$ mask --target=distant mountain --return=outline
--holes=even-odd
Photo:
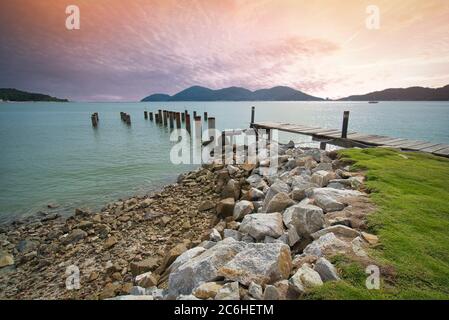
[[[320,101],[324,99],[309,95],[297,90],[287,87],[279,86],[269,89],[264,89],[253,91],[239,87],[231,87],[215,90],[199,86],[193,86],[171,96],[164,94],[153,94],[141,100],[142,101],[223,101]]]
[[[419,87],[399,88],[395,88],[387,89],[380,91],[372,92],[367,94],[361,95],[354,95],[338,100],[345,101],[449,101],[449,85],[439,88],[434,89],[432,88]]]
[[[68,102],[68,99],[61,99],[57,98],[47,95],[36,93],[32,93],[9,88],[0,88],[0,100],[7,101],[14,101],[18,102],[29,101],[37,101],[60,102]]]

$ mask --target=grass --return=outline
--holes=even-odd
[[[377,234],[382,245],[369,251],[371,257],[382,266],[381,271],[381,290],[368,290],[365,286],[366,275],[363,267],[358,263],[341,256],[334,257],[333,261],[341,273],[343,281],[327,283],[309,294],[307,298],[318,299],[449,299],[449,160],[444,158],[421,153],[405,153],[383,148],[372,148],[368,149],[351,149],[339,151],[343,160],[351,161],[353,170],[365,170],[367,177],[366,185],[371,193],[370,197],[377,206],[377,211],[368,217],[369,232]],[[389,271],[386,276],[382,273],[384,269]]]

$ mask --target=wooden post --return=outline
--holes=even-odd
[[[215,139],[215,117],[211,117],[209,118],[208,119],[208,127],[210,138],[211,141]]]
[[[190,114],[186,113],[186,118],[185,122],[186,120],[185,125],[186,129],[190,135],[191,133],[191,129]]]
[[[97,127],[98,122],[97,115],[96,117],[95,113],[91,115],[92,126],[95,127]]]
[[[122,121],[124,121],[124,112],[120,112],[120,116]]]
[[[148,119],[148,112],[146,111],[144,111],[144,118],[147,119]]]
[[[349,111],[344,111],[343,119],[342,132],[341,138],[342,138],[346,139],[347,137],[348,124],[349,118]]]
[[[97,122],[99,122],[99,116],[98,112],[95,112],[94,114],[96,118]]]
[[[193,114],[194,120],[197,116],[197,112],[195,111],[193,111]]]
[[[176,125],[177,129],[180,129],[181,127],[181,116],[180,112],[176,112],[175,114],[176,118]]]
[[[256,107],[252,106],[251,111],[251,120],[250,127],[254,127],[253,126],[255,119],[255,108]]]
[[[159,124],[159,115],[157,112],[155,115],[155,120],[156,124]]]
[[[185,112],[181,113],[181,118],[182,122],[185,122],[185,113],[183,113]]]
[[[163,125],[166,126],[167,126],[167,112],[165,109],[163,112]]]
[[[129,114],[126,114],[126,122],[129,126],[131,123],[131,118]]]
[[[162,111],[160,108],[158,111],[158,123],[160,123],[161,125],[162,121]]]
[[[195,139],[201,141],[202,133],[201,118],[200,116],[196,116],[195,118],[194,116],[195,128]]]
[[[149,113],[150,119],[150,121],[153,121],[153,112],[151,112]]]
[[[326,144],[328,144],[324,141],[321,141],[320,144],[320,149],[322,150],[326,150]]]
[[[174,127],[174,112],[171,112],[170,110],[169,114],[169,118],[170,128],[173,129]]]
[[[206,112],[204,112],[204,120],[207,121],[208,119],[208,113]]]

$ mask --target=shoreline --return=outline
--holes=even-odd
[[[231,242],[236,241],[241,251],[246,246],[260,246],[263,251],[277,250],[288,251],[288,257],[284,263],[289,272],[277,277],[282,282],[276,290],[285,285],[292,272],[302,270],[304,250],[315,242],[311,230],[304,233],[304,226],[292,227],[285,219],[286,210],[289,206],[312,209],[320,213],[320,227],[316,231],[332,228],[339,239],[342,226],[357,233],[357,250],[362,253],[367,243],[361,237],[361,233],[347,226],[353,224],[353,228],[364,228],[362,216],[372,209],[367,201],[333,199],[333,203],[341,205],[335,213],[327,212],[326,217],[310,193],[320,188],[343,195],[353,195],[351,181],[359,187],[362,179],[359,173],[355,175],[342,170],[334,151],[324,151],[314,148],[298,148],[290,144],[281,146],[277,175],[270,177],[261,176],[265,165],[262,160],[258,165],[231,165],[209,164],[180,175],[177,183],[166,185],[154,194],[108,203],[98,213],[77,209],[72,217],[60,217],[50,214],[37,221],[23,224],[11,224],[9,229],[0,230],[1,252],[12,259],[12,264],[0,268],[0,299],[105,299],[123,296],[145,295],[152,299],[199,298],[192,295],[191,289],[177,289],[173,292],[173,286],[182,288],[185,275],[181,276],[180,284],[172,284],[179,269],[201,252],[234,246]],[[254,230],[255,226],[243,227],[247,218],[260,216],[263,212],[265,218],[276,216],[276,222],[268,221],[268,230],[275,229],[275,234]],[[70,290],[66,288],[67,270],[74,266],[79,270],[80,290]],[[346,218],[338,215],[355,204],[364,210],[360,216]],[[239,298],[244,298],[249,289],[246,281],[240,281],[243,285]],[[343,242],[346,249],[354,246],[351,241],[335,239]],[[307,266],[317,262],[306,255]],[[264,280],[259,285],[265,288],[272,286]],[[325,187],[334,180],[334,188]],[[226,286],[226,281],[215,285],[221,287]],[[222,279],[223,275],[209,279]]]

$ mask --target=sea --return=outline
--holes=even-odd
[[[155,112],[159,109],[178,111],[188,110],[192,115],[194,110],[203,117],[204,112],[215,118],[217,129],[244,129],[249,127],[252,106],[255,106],[255,120],[285,122],[340,130],[344,111],[350,111],[349,130],[359,132],[449,144],[449,102],[380,102],[376,104],[365,102],[324,102],[154,102],[122,103],[93,103],[71,102],[67,103],[43,102],[18,103],[0,102],[0,222],[7,222],[41,212],[55,212],[65,215],[73,213],[75,208],[80,207],[92,210],[99,210],[107,203],[135,195],[145,195],[156,191],[166,184],[174,183],[180,173],[193,169],[199,165],[175,164],[170,161],[170,152],[177,141],[170,141],[170,129],[144,119],[144,111]],[[281,133],[278,138],[282,142],[287,142],[291,139],[301,146],[316,146],[309,136]],[[91,114],[95,112],[99,113],[99,124],[95,129],[91,126]],[[131,115],[131,125],[127,125],[120,118],[120,111]],[[202,126],[207,125],[202,118]],[[56,208],[48,208],[49,203]]]

